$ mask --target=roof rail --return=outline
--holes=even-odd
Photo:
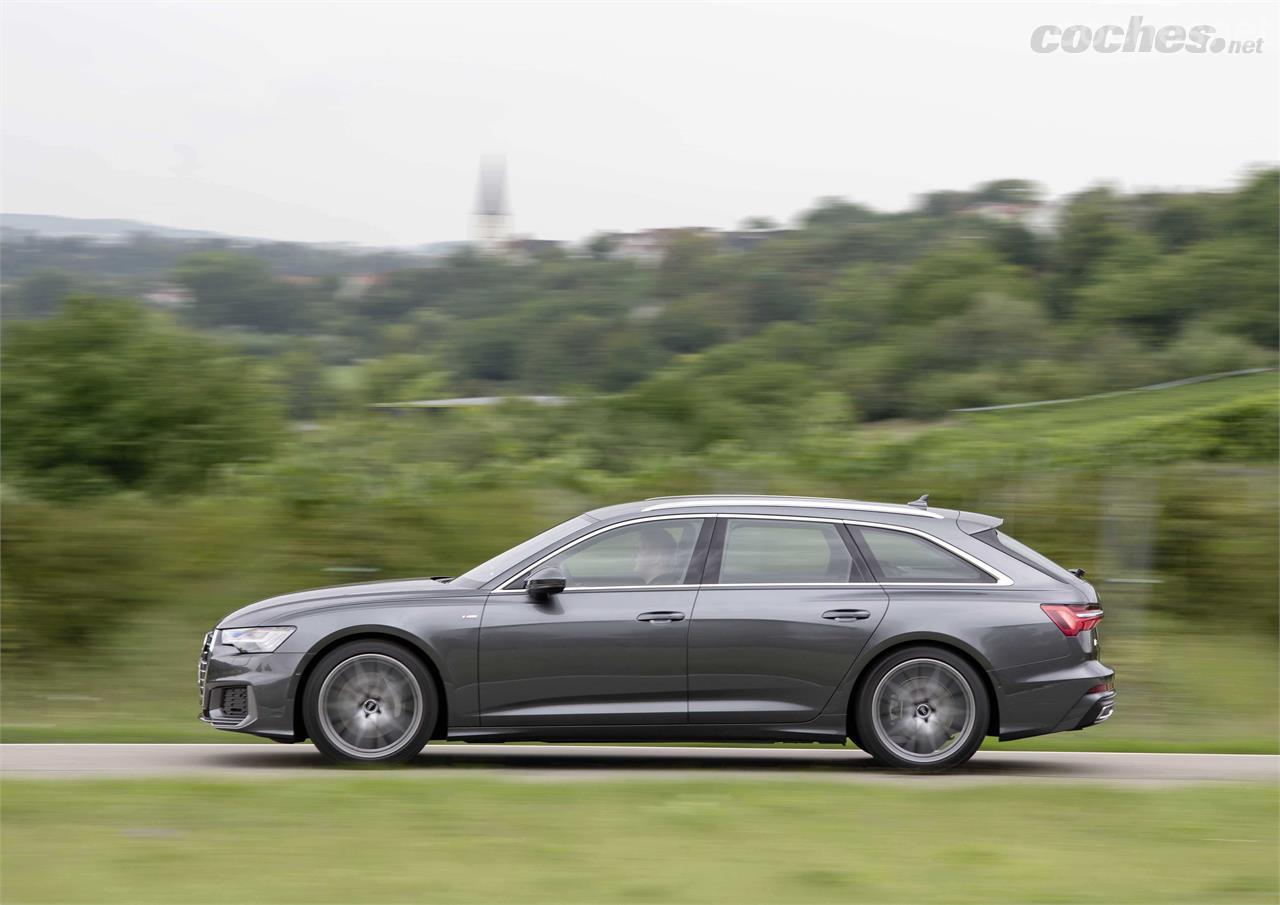
[[[663,509],[702,507],[721,505],[735,505],[765,507],[812,508],[876,512],[939,519],[945,518],[940,513],[908,505],[866,503],[857,501],[814,498],[728,495],[708,495],[699,497],[653,498],[644,501],[653,503],[640,510],[645,512]],[[665,498],[666,502],[654,502]]]

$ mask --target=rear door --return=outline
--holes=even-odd
[[[818,716],[887,611],[888,597],[873,579],[843,524],[808,518],[727,516],[718,519],[712,538],[703,585],[698,594],[689,634],[689,719],[691,723],[783,723],[808,721]]]

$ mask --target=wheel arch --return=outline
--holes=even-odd
[[[294,688],[292,705],[295,740],[300,741],[307,737],[303,708],[305,690],[316,665],[326,654],[344,644],[365,640],[390,642],[404,647],[417,658],[428,671],[436,685],[439,714],[431,739],[446,738],[449,724],[449,694],[441,671],[433,653],[420,639],[407,632],[385,625],[365,625],[345,628],[328,636],[316,644],[308,653],[301,666]]]
[[[999,735],[1000,722],[999,715],[1000,703],[991,674],[990,664],[978,652],[954,637],[921,633],[908,636],[900,636],[888,641],[865,654],[851,684],[845,710],[846,730],[856,734],[854,723],[854,709],[860,693],[867,679],[878,664],[888,657],[903,649],[920,646],[930,646],[943,649],[965,660],[979,675],[988,697],[990,714],[985,736]]]

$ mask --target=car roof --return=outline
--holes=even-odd
[[[681,512],[794,515],[827,518],[844,518],[921,525],[938,519],[954,519],[959,513],[955,510],[935,507],[833,498],[744,494],[704,494],[698,495],[658,497],[596,509],[586,514],[591,518],[604,521],[640,516],[677,515]]]

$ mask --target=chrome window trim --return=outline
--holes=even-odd
[[[1011,578],[978,558],[933,535],[919,529],[876,522],[803,516],[743,513],[697,512],[638,517],[600,527],[564,544],[526,567],[521,568],[511,577],[499,585],[491,594],[526,594],[524,588],[510,588],[510,584],[521,576],[576,545],[604,532],[650,521],[711,518],[800,521],[850,525],[899,531],[916,535],[940,547],[983,571],[995,579],[994,583],[978,582],[915,582],[911,581],[875,582],[783,582],[767,583],[586,586],[567,588],[562,593],[581,591],[615,591],[769,587],[826,587],[845,588],[908,587],[979,588],[1013,586]]]
[[[664,590],[696,590],[707,586],[691,584],[681,585],[631,585],[609,586],[583,586],[567,587],[557,594],[572,594],[578,592],[638,591],[649,590],[659,591]],[[491,592],[491,594],[526,594],[525,588],[502,588]]]
[[[882,584],[875,582],[776,582],[771,583],[697,584],[669,585],[590,586],[566,587],[560,594],[571,594],[577,592],[585,592],[660,590],[695,590],[760,588],[781,587],[812,588],[881,588]],[[494,594],[525,594],[524,588],[504,588],[490,592]],[[990,584],[969,583],[964,586],[990,587]]]
[[[756,497],[732,497],[692,498],[686,500],[655,503],[643,508],[641,512],[686,507],[724,506],[751,506],[830,509],[836,510],[877,512],[926,518],[943,519],[943,515],[923,508],[897,505],[820,500],[808,500],[801,498]]]

